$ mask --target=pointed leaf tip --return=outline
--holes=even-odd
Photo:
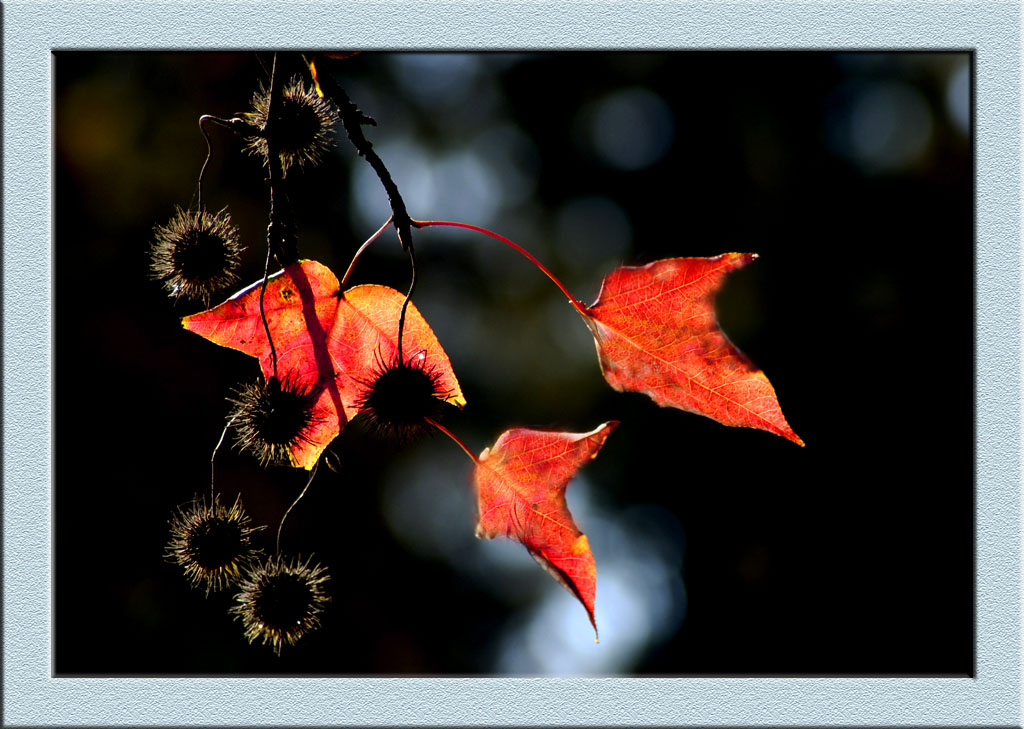
[[[802,444],[783,416],[774,389],[763,372],[735,347],[717,325],[713,302],[727,274],[758,257],[753,253],[726,253],[712,258],[675,258],[659,260],[640,267],[620,267],[605,277],[597,301],[585,310],[585,318],[594,337],[603,374],[613,389],[645,393],[661,406],[670,406],[709,417],[725,425],[762,429]]]
[[[580,531],[569,512],[565,499],[566,486],[582,465],[592,459],[601,448],[617,422],[611,421],[586,434],[518,429],[504,432],[492,447],[483,451],[474,473],[479,519],[476,531],[477,537],[490,538],[502,536],[521,542],[542,568],[581,602],[597,635],[594,605],[596,586],[596,568],[587,537]]]

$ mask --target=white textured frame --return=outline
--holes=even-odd
[[[7,2],[2,6],[3,58],[3,725],[328,725],[1021,726],[1021,2],[862,2],[850,0],[807,2],[576,2],[565,0],[441,2],[420,0],[351,0],[341,3],[75,3]],[[976,673],[974,678],[392,678],[53,678],[51,654],[52,346],[51,210],[52,116],[45,90],[52,88],[52,49],[143,49],[349,48],[378,49],[681,49],[965,49],[975,51],[977,157],[976,358]],[[929,241],[907,242],[927,254]]]

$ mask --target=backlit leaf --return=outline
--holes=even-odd
[[[328,348],[337,371],[349,375],[338,379],[342,402],[350,419],[358,413],[357,404],[366,385],[382,364],[390,364],[397,355],[397,333],[401,307],[405,297],[403,293],[385,286],[366,284],[346,290],[338,306],[338,311],[328,337]],[[466,404],[448,358],[429,325],[410,301],[406,316],[403,340],[403,358],[407,360],[416,356],[424,356],[424,369],[437,371],[439,389],[447,393],[446,401],[460,408]]]
[[[389,363],[397,351],[398,322],[404,294],[384,286],[362,285],[341,293],[336,275],[320,263],[308,260],[294,263],[270,277],[263,298],[263,308],[276,355],[278,377],[320,392],[313,409],[314,425],[290,451],[292,466],[310,469],[325,448],[357,412],[358,395],[372,379],[382,363]],[[258,359],[265,379],[275,374],[272,351],[260,313],[261,279],[214,308],[183,318],[183,326],[217,344],[244,352]],[[466,404],[448,359],[426,321],[411,302],[407,309],[403,348],[406,358],[422,351],[427,365],[437,372],[448,402],[460,407]]]
[[[596,573],[594,559],[586,536],[579,530],[567,508],[565,494],[567,484],[581,466],[594,458],[617,423],[612,421],[584,434],[517,429],[504,432],[494,445],[481,453],[475,471],[475,485],[478,499],[479,519],[475,535],[488,539],[504,536],[522,543],[537,562],[582,603],[596,632],[594,612]]]
[[[804,446],[785,420],[772,387],[765,374],[731,343],[718,326],[714,311],[714,298],[727,273],[748,264],[757,254],[729,253],[710,258],[675,258],[660,260],[641,267],[619,267],[605,278],[597,301],[583,312],[594,336],[603,373],[609,384],[617,390],[644,392],[661,406],[670,406],[707,416],[725,425],[750,427],[769,431]]]

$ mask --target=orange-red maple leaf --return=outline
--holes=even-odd
[[[348,376],[338,378],[338,386],[346,413],[351,418],[359,412],[358,404],[365,389],[382,364],[391,364],[397,356],[397,333],[401,307],[406,295],[398,291],[381,285],[365,284],[346,290],[340,302],[333,326],[328,334],[327,345],[337,371]],[[403,337],[403,358],[423,357],[421,364],[426,371],[435,373],[437,390],[445,394],[446,401],[461,408],[466,403],[447,356],[427,322],[410,301],[406,315]]]
[[[595,563],[587,538],[575,524],[566,504],[565,495],[566,485],[582,464],[595,457],[617,422],[611,421],[586,434],[515,429],[503,433],[492,447],[483,451],[478,459],[474,477],[480,515],[475,535],[482,538],[507,537],[522,543],[537,562],[582,603],[596,632],[594,609],[596,581]]]
[[[388,287],[373,285],[358,286],[341,293],[336,275],[317,261],[296,262],[269,278],[263,298],[263,309],[273,345],[273,354],[260,313],[262,280],[249,286],[216,307],[184,318],[182,326],[216,343],[256,357],[266,380],[275,375],[274,356],[276,352],[278,379],[287,379],[303,390],[316,390],[319,394],[313,409],[312,426],[290,450],[292,466],[310,469],[333,438],[358,411],[359,394],[373,378],[379,365],[391,363],[397,348],[397,326],[404,295]],[[448,359],[428,324],[410,301],[403,338],[403,355],[423,352],[424,366],[436,372],[447,401],[459,407],[466,404]]]
[[[784,419],[773,388],[764,373],[730,342],[718,326],[714,312],[714,298],[726,275],[755,259],[757,254],[729,253],[709,258],[675,258],[659,260],[642,267],[619,267],[605,278],[596,303],[581,310],[594,336],[603,373],[609,384],[617,390],[644,392],[661,406],[670,406],[707,416],[725,425],[757,428],[780,435],[798,444],[805,445]]]

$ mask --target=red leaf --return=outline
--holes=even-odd
[[[673,258],[656,261],[642,267],[620,267],[605,277],[597,301],[585,310],[585,318],[595,338],[603,375],[616,390],[644,392],[661,406],[671,406],[710,417],[725,425],[757,428],[780,435],[800,445],[805,445],[784,419],[773,388],[765,375],[736,348],[719,328],[714,313],[714,298],[727,273],[748,264],[757,254],[729,253],[710,258]]]
[[[584,434],[516,429],[504,432],[493,447],[482,452],[475,469],[475,485],[478,499],[479,517],[475,535],[482,538],[507,537],[523,543],[533,558],[582,603],[595,630],[594,606],[596,579],[594,559],[586,537],[575,524],[566,506],[565,491],[568,482],[585,462],[595,457],[617,422],[612,421]]]
[[[358,395],[375,373],[379,358],[388,363],[397,349],[397,324],[404,295],[387,287],[371,285],[358,286],[341,294],[336,276],[324,265],[309,260],[291,264],[270,278],[264,296],[264,311],[277,357],[277,372],[281,379],[288,377],[303,389],[317,388],[321,391],[314,407],[314,426],[291,450],[292,465],[310,470],[328,444],[357,412]],[[266,380],[275,374],[272,354],[260,313],[261,280],[235,294],[221,305],[182,319],[183,326],[215,343],[257,357]],[[460,407],[466,404],[448,359],[431,330],[411,301],[407,311],[403,347],[406,357],[423,349],[427,365],[438,373],[448,401]]]
[[[358,413],[357,404],[368,380],[376,373],[379,363],[391,363],[397,355],[397,333],[401,307],[405,297],[403,293],[384,286],[368,284],[354,287],[346,291],[339,304],[335,322],[328,336],[328,347],[337,370],[348,375],[337,380],[345,410],[350,419]],[[432,370],[438,374],[438,390],[447,393],[446,401],[461,408],[466,403],[447,356],[427,323],[410,301],[406,316],[403,338],[403,357],[407,360],[421,352],[425,358],[422,364],[427,371]]]
[[[320,394],[313,408],[313,423],[304,440],[298,442],[290,453],[293,466],[309,469],[347,421],[326,342],[326,334],[333,325],[338,309],[338,280],[329,269],[314,261],[291,264],[270,278],[264,296],[264,310],[278,360],[277,369],[282,379],[287,375],[301,390],[320,389]],[[219,345],[235,349],[258,358],[265,379],[275,375],[271,350],[260,314],[261,280],[240,291],[220,305],[182,319],[183,326]]]

